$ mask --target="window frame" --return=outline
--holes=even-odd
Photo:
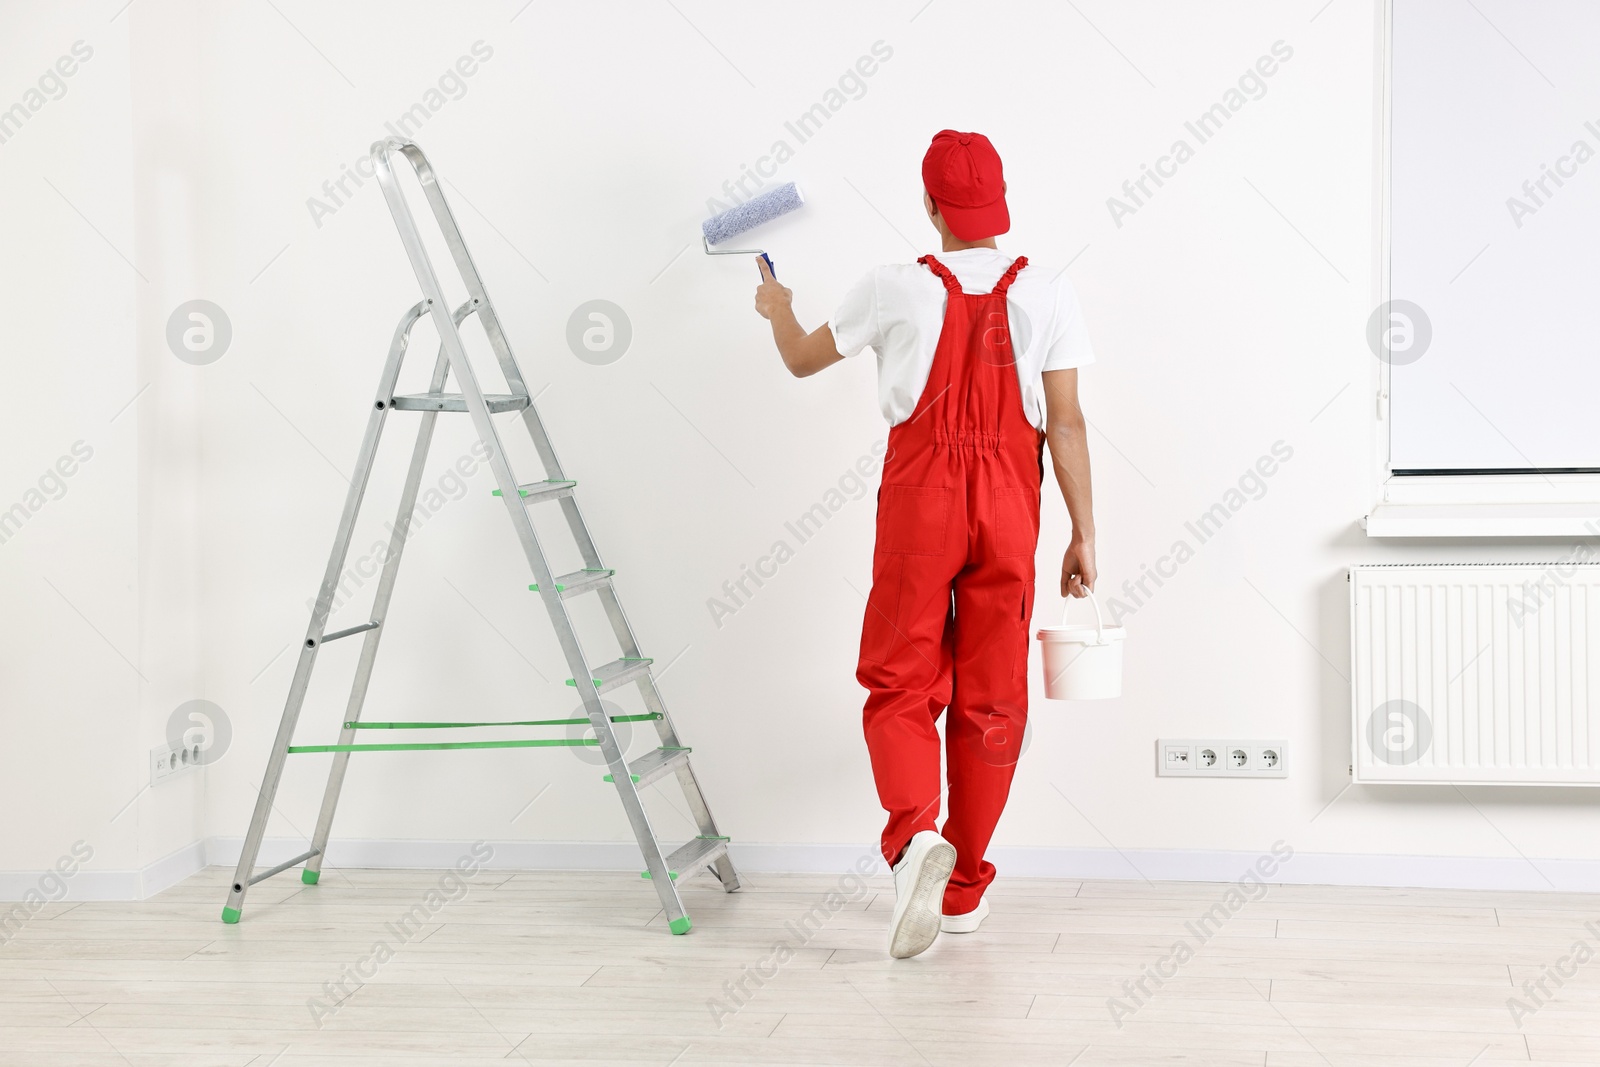
[[[1600,536],[1600,473],[1468,473],[1395,475],[1392,464],[1391,365],[1370,352],[1369,415],[1372,437],[1371,487],[1375,504],[1361,522],[1370,537],[1419,537]],[[1395,0],[1376,0],[1373,115],[1373,246],[1371,307],[1376,310],[1392,299],[1392,103],[1393,21]]]

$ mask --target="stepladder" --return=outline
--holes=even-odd
[[[679,891],[680,879],[706,868],[731,893],[740,882],[691,764],[691,749],[683,744],[657,684],[652,659],[643,655],[617,592],[614,572],[604,565],[578,505],[577,483],[566,475],[431,164],[415,143],[391,138],[372,146],[373,167],[420,290],[420,299],[401,315],[390,342],[327,566],[304,638],[222,917],[225,922],[239,922],[250,886],[298,866],[305,885],[318,884],[350,756],[356,752],[596,746],[642,854],[644,868],[673,934],[686,934],[693,926]],[[580,717],[428,722],[366,720],[363,713],[439,415],[453,413],[468,415],[533,579],[531,583],[549,618],[583,710]],[[394,412],[414,412],[418,430],[367,620],[329,633],[327,628],[386,421]],[[318,817],[305,851],[265,870],[256,868],[289,755],[299,754],[331,754],[331,764]],[[296,730],[322,646],[357,636],[363,641],[336,743],[295,745]],[[673,850],[664,849],[643,800],[643,789],[668,776],[677,781],[699,833]],[[398,736],[390,731],[468,730],[479,727],[537,728],[586,725],[590,736],[372,743],[359,738]],[[426,202],[466,295],[452,308],[401,182],[408,169]],[[426,392],[407,394],[396,392],[414,326],[429,319],[441,342]],[[620,654],[592,663],[575,627],[568,603],[579,597],[596,597]],[[541,508],[558,508],[583,565],[572,573],[554,574],[532,513]],[[504,447],[499,416],[515,414],[531,441],[543,478],[519,482]],[[506,385],[506,393],[485,393],[469,357],[461,327],[475,315]],[[659,745],[631,761],[623,750],[618,725],[645,721],[655,728]],[[622,715],[603,695],[629,685],[636,686],[644,711]]]

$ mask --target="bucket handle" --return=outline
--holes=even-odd
[[[1085,590],[1096,615],[1096,636],[1095,645],[1104,645],[1110,643],[1105,636],[1105,624],[1101,608],[1092,590],[1085,586]],[[1063,626],[1066,626],[1066,614],[1070,609],[1072,598],[1068,597],[1064,605],[1063,614]]]

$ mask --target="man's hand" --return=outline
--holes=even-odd
[[[776,281],[763,256],[757,256],[756,261],[762,280],[755,292],[755,310],[765,319],[772,320],[775,314],[786,312],[792,313],[792,291]]]
[[[1093,587],[1097,576],[1094,547],[1092,542],[1075,539],[1070,542],[1063,559],[1061,579],[1061,593],[1063,597],[1085,597]]]
[[[755,292],[755,310],[771,323],[774,340],[786,367],[797,377],[806,377],[844,358],[837,350],[830,327],[826,323],[808,334],[798,322],[792,309],[792,291],[776,281],[764,258],[757,256],[756,261],[762,280]]]

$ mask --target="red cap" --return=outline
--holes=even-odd
[[[989,140],[983,134],[941,130],[934,138],[923,160],[922,171],[924,186],[956,238],[965,241],[975,241],[1005,233],[1011,224],[1004,196],[1004,184],[1001,159]]]

